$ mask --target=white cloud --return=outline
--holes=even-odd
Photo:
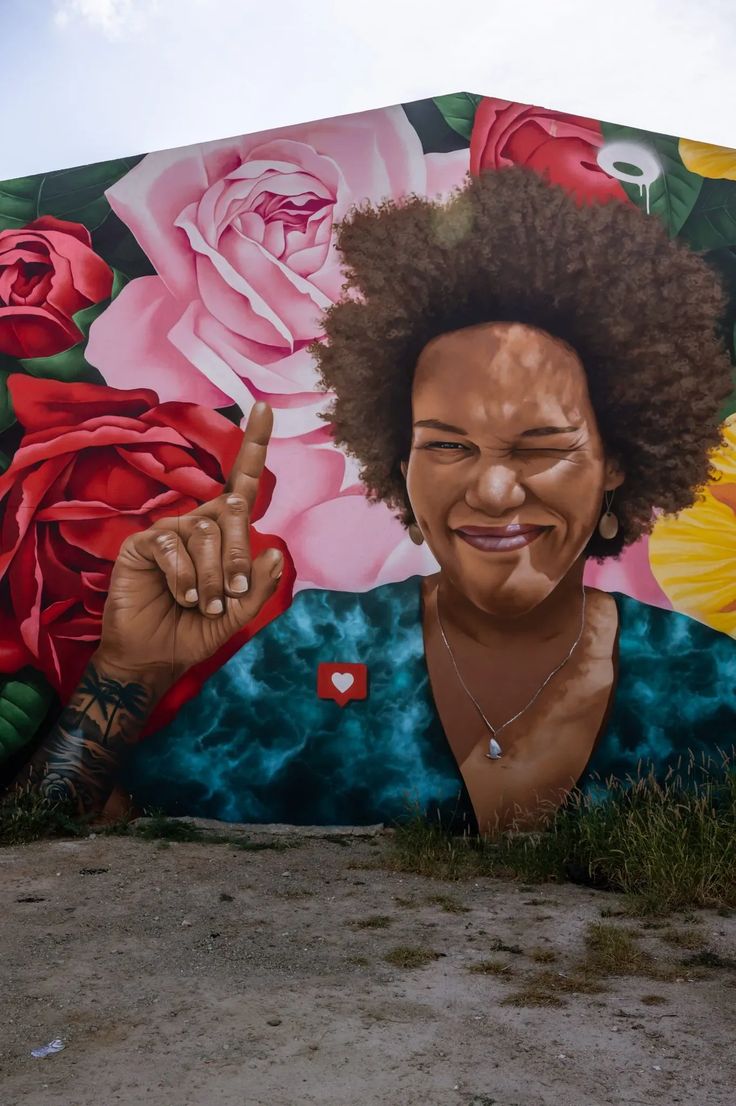
[[[736,147],[736,27],[731,0],[614,0],[613,5],[587,0],[366,0],[281,0],[276,5],[257,0],[41,0],[16,5],[21,15],[4,30],[4,77],[12,102],[3,119],[0,179],[337,115],[461,89]],[[28,57],[34,58],[34,79],[29,80]]]
[[[112,40],[118,39],[127,34],[139,32],[145,28],[151,16],[156,14],[158,6],[156,0],[55,0],[54,21],[59,28],[66,28],[80,21]]]

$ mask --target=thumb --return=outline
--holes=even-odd
[[[248,610],[246,621],[250,621],[257,616],[264,605],[276,590],[284,569],[284,559],[280,550],[275,548],[268,548],[254,560],[252,565],[250,586],[246,598],[241,601],[242,607]]]

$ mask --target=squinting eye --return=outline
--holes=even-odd
[[[526,455],[553,454],[564,455],[569,453],[572,451],[567,448],[563,448],[547,446],[538,446],[533,448],[519,449],[516,450],[517,453]]]
[[[466,450],[466,447],[462,443],[447,441],[432,441],[425,444],[422,448],[429,449],[434,449],[450,451]]]

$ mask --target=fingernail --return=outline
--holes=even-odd
[[[207,613],[215,615],[218,615],[222,613],[224,608],[222,601],[218,598],[209,601],[206,607]]]
[[[247,592],[249,586],[247,576],[243,574],[237,574],[231,578],[230,589],[235,592],[239,593],[243,593]]]
[[[187,590],[184,597],[186,602],[192,603],[196,603],[198,600],[198,592],[196,588],[191,588]]]

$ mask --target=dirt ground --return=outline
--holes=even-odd
[[[616,897],[572,886],[534,888],[491,880],[453,884],[371,868],[390,845],[384,837],[302,838],[295,848],[245,851],[229,845],[157,842],[100,837],[0,849],[2,973],[0,1000],[0,1106],[113,1106],[307,1106],[597,1106],[605,1103],[734,1106],[736,971],[685,968],[670,982],[633,976],[608,980],[603,994],[567,994],[556,1009],[502,1004],[541,969],[565,973],[581,953],[586,924],[617,908]],[[736,950],[736,919],[704,911],[688,927],[724,958]],[[402,945],[439,955],[421,967],[399,967],[385,958]],[[661,930],[646,928],[640,938],[659,956],[681,963],[688,953],[663,944]],[[32,1059],[30,1050],[60,1036],[65,1050],[44,1059]],[[500,975],[479,974],[470,968],[491,956],[509,965]]]

